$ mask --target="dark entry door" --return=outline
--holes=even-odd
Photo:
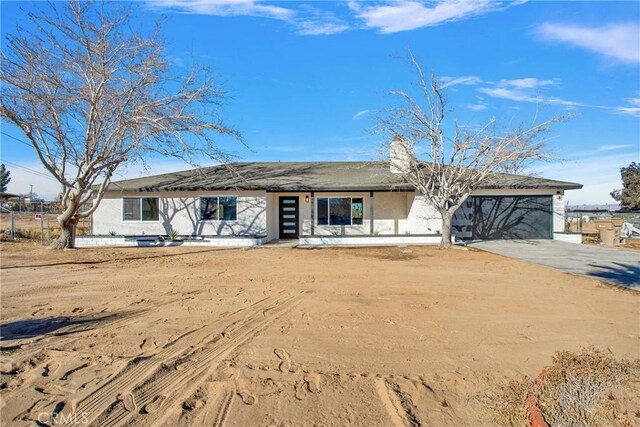
[[[552,223],[553,219],[552,196],[485,196],[483,197],[473,197],[473,240],[520,239],[552,239]]]
[[[299,237],[299,198],[297,197],[285,196],[287,197],[279,197],[279,239],[295,239]]]

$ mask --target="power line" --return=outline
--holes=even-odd
[[[11,162],[12,161],[3,160],[3,162],[13,167],[16,167],[24,170],[32,174],[45,178],[49,179],[58,183],[58,180],[57,180],[49,175],[39,171]]]
[[[1,134],[6,136],[32,148],[34,147],[29,143],[19,139],[15,137],[4,132],[2,132],[0,131]]]
[[[3,162],[15,167],[22,169],[32,174],[45,178],[49,179],[58,183],[58,180],[45,173],[31,169],[29,168],[3,159]],[[31,144],[6,133],[7,132],[0,131],[1,134],[6,136],[10,138],[31,148],[34,148]]]

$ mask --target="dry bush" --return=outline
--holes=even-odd
[[[610,424],[607,419],[611,414],[607,407],[607,396],[612,392],[619,389],[630,381],[633,376],[637,376],[640,369],[639,361],[617,360],[611,352],[606,352],[593,348],[587,348],[577,352],[563,351],[557,352],[553,359],[553,364],[549,369],[542,383],[539,393],[539,406],[547,422],[554,426],[590,426]]]
[[[535,389],[534,381],[527,377],[518,381],[512,381],[502,388],[498,395],[492,397],[490,405],[493,411],[495,420],[499,425],[508,426],[528,426],[526,409],[525,408],[525,402],[527,398]]]
[[[36,228],[17,228],[15,232],[17,237],[26,239],[41,240],[41,230],[39,226]],[[55,225],[51,224],[49,230],[45,224],[44,233],[44,239],[47,240],[52,239],[50,240],[57,239],[60,235],[60,228],[56,223]],[[87,235],[89,231],[88,225],[81,225],[79,224],[77,228],[77,236]],[[9,238],[9,233],[3,233],[5,238]]]
[[[616,411],[612,392],[623,389],[632,380],[637,382],[640,378],[640,360],[631,361],[615,358],[612,353],[589,347],[576,352],[566,351],[559,351],[552,358],[552,365],[547,369],[539,382],[535,382],[528,378],[518,381],[514,381],[503,387],[493,399],[491,404],[497,424],[508,426],[528,426],[525,402],[529,395],[534,394],[538,396],[538,405],[547,423],[554,427],[580,427],[609,425],[630,426],[628,419]]]

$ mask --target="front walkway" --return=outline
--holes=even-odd
[[[293,248],[297,247],[299,243],[299,239],[275,239],[256,247],[261,248]]]
[[[640,291],[640,253],[632,251],[584,245],[548,240],[498,240],[473,243],[468,246],[501,255],[551,267],[567,272],[606,281],[614,284]]]

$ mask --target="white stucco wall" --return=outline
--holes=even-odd
[[[93,216],[93,234],[105,235],[113,231],[119,235],[166,235],[171,228],[183,235],[266,235],[268,241],[279,237],[278,202],[280,196],[295,196],[299,198],[299,229],[301,235],[311,235],[311,201],[305,203],[305,195],[310,197],[310,193],[268,193],[264,191],[219,191],[215,192],[171,192],[149,193],[107,193]],[[442,227],[440,215],[423,197],[412,192],[375,192],[374,197],[374,230],[378,235],[400,234],[440,234]],[[238,197],[238,221],[200,221],[198,217],[199,197],[232,195]],[[343,226],[314,225],[314,235],[368,235],[370,231],[370,192],[337,193],[316,193],[314,203],[320,197],[362,197],[364,204],[364,218],[363,225]],[[122,221],[122,197],[151,197],[159,197],[160,209],[160,219],[156,221]],[[564,232],[564,211],[563,194],[557,195],[557,189],[505,190],[477,190],[473,196],[494,195],[516,196],[521,195],[553,195],[553,230],[557,233]],[[316,216],[317,208],[313,208]]]
[[[371,213],[371,200],[369,192],[357,192],[351,193],[339,192],[331,193],[316,193],[314,201],[314,234],[319,236],[326,235],[370,235]],[[395,192],[376,192],[373,199],[374,213],[374,232],[379,235],[392,234],[403,234],[407,231],[413,231],[413,219],[409,214],[413,200],[413,193]],[[359,225],[343,226],[317,225],[317,201],[318,197],[361,197],[363,201],[363,224]],[[301,234],[307,235],[311,234],[311,202],[305,203],[305,197],[311,193],[300,193]],[[274,201],[275,206],[274,213],[277,218],[277,194]],[[276,230],[273,235],[278,235]],[[277,220],[275,226],[277,231]]]
[[[335,192],[323,193],[315,193],[314,205],[314,234],[319,236],[326,235],[370,235],[371,212],[371,201],[369,192]],[[434,217],[434,213],[424,201],[414,202],[414,192],[375,192],[373,201],[374,207],[374,230],[378,235],[399,234],[432,234],[440,229],[438,217]],[[317,225],[317,201],[318,197],[361,197],[363,201],[364,216],[362,225],[341,226]],[[268,238],[279,238],[279,196],[299,197],[299,227],[301,235],[310,235],[312,222],[311,215],[311,193],[267,193],[268,214]],[[305,202],[305,196],[309,196],[309,202]]]
[[[565,233],[565,214],[564,193],[562,190],[559,195],[554,195],[553,200],[553,229],[554,233]]]
[[[442,226],[441,216],[427,200],[425,197],[415,193],[407,193],[410,205],[408,221],[411,234],[441,234]]]
[[[93,234],[105,235],[113,231],[119,235],[166,235],[172,228],[182,235],[267,235],[267,195],[266,191],[247,192],[218,191],[197,193],[193,192],[126,193],[126,195],[114,193],[107,193],[93,215]],[[238,196],[237,221],[199,221],[199,197],[220,196]],[[124,221],[122,212],[123,206],[122,197],[159,197],[160,216],[158,221]]]

